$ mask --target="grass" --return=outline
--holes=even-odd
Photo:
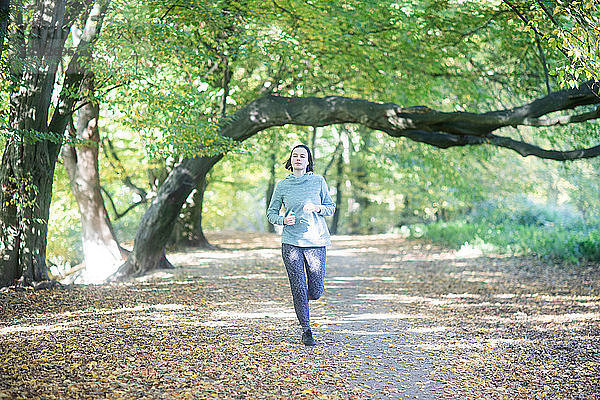
[[[484,208],[459,220],[413,225],[409,227],[411,238],[421,238],[455,248],[459,248],[466,244],[477,247],[484,252],[489,251],[526,255],[534,255],[542,258],[577,264],[583,262],[600,262],[600,218],[586,220],[582,217],[564,210],[546,209],[539,206],[526,205],[519,209],[502,209],[495,207]]]

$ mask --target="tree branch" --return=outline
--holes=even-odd
[[[525,24],[525,25],[530,27],[535,33],[541,37],[544,37],[544,35],[540,33],[534,25],[530,23],[531,21],[513,4],[508,0],[503,0],[503,2],[509,6]],[[566,51],[562,46],[557,46],[558,50],[562,52],[564,56],[570,59],[567,52]]]
[[[552,22],[554,25],[558,27],[559,25],[557,21],[555,19],[552,13],[540,0],[536,0],[536,2],[542,9],[546,15]]]
[[[551,150],[546,150],[534,145],[520,141],[516,141],[510,138],[492,135],[488,139],[488,143],[497,146],[513,150],[525,157],[531,155],[541,158],[562,161],[590,158],[596,157],[600,155],[600,145],[585,149],[579,149],[567,151]]]
[[[537,118],[524,120],[522,124],[523,125],[539,127],[545,127],[559,125],[566,125],[572,123],[578,123],[600,118],[600,106],[596,110],[586,113],[575,115],[569,115],[557,116],[550,118],[541,119]]]
[[[175,4],[171,5],[160,18],[160,21],[163,22],[164,18],[174,9],[177,7],[184,8],[184,9],[188,9],[190,8],[183,5]]]
[[[598,93],[598,86],[588,81],[577,88],[558,91],[518,107],[479,114],[464,112],[441,112],[423,106],[403,108],[393,103],[376,103],[364,100],[335,96],[322,98],[310,97],[305,98],[293,97],[267,96],[257,99],[235,113],[230,123],[222,128],[222,135],[241,141],[267,128],[289,124],[305,126],[322,126],[345,123],[357,123],[369,128],[382,131],[393,137],[404,137],[441,148],[470,145],[489,144],[512,149],[523,155],[529,155],[558,160],[566,160],[596,156],[596,148],[575,150],[567,152],[556,150],[544,150],[531,144],[493,135],[496,130],[506,127],[529,126],[549,126],[588,121],[600,117],[600,110],[575,115],[541,118],[554,112],[574,109],[581,106],[600,104]]]
[[[121,218],[136,207],[147,202],[148,200],[147,198],[143,198],[139,201],[132,204],[124,211],[121,213],[117,212],[116,206],[110,194],[105,188],[101,186],[100,188],[101,190],[105,195],[107,197],[115,215],[115,220],[117,220]]]
[[[126,170],[117,154],[113,144],[109,138],[103,139],[103,144],[102,148],[105,152],[109,163],[114,170],[115,170],[121,179],[122,182],[136,193],[142,198],[144,202],[148,200],[148,193],[143,188],[139,187],[132,182],[131,175],[126,174]],[[117,164],[116,166],[111,159],[111,155]],[[117,214],[116,209],[114,214]]]
[[[540,56],[541,61],[544,71],[545,80],[547,92],[547,94],[551,94],[551,89],[549,79],[549,73],[546,60],[545,54],[542,47],[539,35],[536,32],[535,37],[536,45],[537,45]]]
[[[450,30],[446,31],[449,33],[456,33],[458,36],[458,40],[455,40],[453,44],[455,46],[457,45],[466,38],[478,32],[489,25],[489,24],[497,19],[500,14],[511,12],[507,10],[499,10],[492,15],[485,23],[470,30],[469,31],[460,33],[456,31]]]
[[[300,21],[305,22],[305,20],[301,17],[293,12],[292,12],[285,8],[281,6],[274,0],[272,0],[272,1],[276,8],[277,8],[283,12],[284,13],[286,13],[292,16],[296,21]]]

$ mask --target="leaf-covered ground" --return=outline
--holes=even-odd
[[[451,251],[389,235],[337,237],[329,250],[325,295],[310,305],[317,346],[309,349],[299,343],[300,332],[292,307],[288,283],[281,261],[277,236],[231,233],[208,236],[222,249],[214,251],[187,251],[169,255],[178,267],[126,283],[48,291],[3,291],[0,295],[0,398],[74,398],[383,399],[600,399],[600,265],[570,267],[553,265],[527,258],[477,256],[464,251]]]

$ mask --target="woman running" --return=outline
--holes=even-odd
[[[283,226],[282,240],[282,255],[289,279],[296,315],[303,330],[302,343],[307,346],[316,345],[310,326],[308,300],[315,300],[320,298],[323,292],[326,260],[326,246],[330,245],[330,236],[324,217],[334,215],[335,204],[329,195],[327,185],[323,177],[313,173],[313,161],[311,151],[306,145],[300,144],[293,148],[285,166],[291,173],[277,184],[267,210],[267,217],[270,223]],[[282,204],[286,213],[281,217],[280,212]]]

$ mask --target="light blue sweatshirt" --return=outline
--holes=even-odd
[[[290,174],[276,185],[267,212],[268,221],[276,225],[283,225],[284,217],[293,211],[296,217],[296,223],[292,225],[284,225],[281,242],[301,247],[329,246],[331,242],[329,232],[324,217],[334,215],[335,205],[328,192],[327,184],[322,176],[309,172],[300,177]],[[321,212],[305,213],[302,208],[309,203],[325,206]],[[280,215],[281,205],[285,207],[285,216]]]

